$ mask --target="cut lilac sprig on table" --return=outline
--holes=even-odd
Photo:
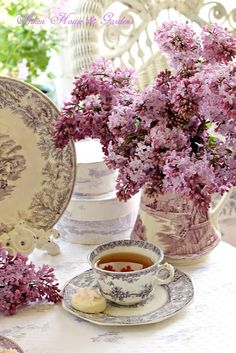
[[[161,25],[155,32],[155,40],[167,57],[172,68],[159,73],[152,84],[140,92],[135,89],[134,73],[127,69],[113,69],[110,62],[104,59],[98,59],[86,70],[76,77],[70,103],[66,103],[56,124],[54,136],[57,147],[63,147],[71,140],[77,141],[86,137],[97,138],[101,141],[108,166],[118,170],[117,195],[122,200],[126,200],[136,193],[146,184],[150,185],[148,191],[160,193],[170,192],[179,193],[184,197],[193,201],[196,206],[207,209],[211,201],[211,195],[216,192],[225,193],[236,183],[236,69],[233,61],[236,55],[236,39],[225,29],[215,24],[209,28],[204,26],[198,36],[189,24],[171,21]]]
[[[14,315],[18,309],[28,304],[35,302],[40,302],[45,300],[52,303],[56,303],[60,302],[62,298],[55,275],[52,268],[47,265],[44,265],[37,270],[32,262],[29,262],[28,258],[20,254],[14,256],[10,255],[7,251],[0,247],[0,312],[2,312],[6,315]]]

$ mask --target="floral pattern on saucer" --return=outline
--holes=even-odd
[[[194,293],[193,285],[191,279],[184,273],[177,269],[176,268],[174,279],[170,284],[161,286],[156,285],[154,290],[145,302],[139,304],[127,306],[122,306],[109,302],[104,312],[97,314],[88,314],[75,310],[71,305],[71,297],[76,292],[79,287],[87,287],[98,288],[97,285],[93,270],[86,271],[70,280],[65,286],[63,292],[63,308],[75,316],[99,325],[117,326],[136,325],[148,324],[158,322],[166,319],[174,315],[191,303]]]

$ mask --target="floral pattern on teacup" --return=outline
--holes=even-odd
[[[120,240],[103,244],[94,249],[90,254],[89,261],[93,269],[101,292],[105,298],[118,304],[129,305],[135,304],[144,300],[147,299],[148,295],[152,292],[155,282],[158,277],[158,271],[160,263],[163,258],[163,253],[161,249],[153,244],[137,240]],[[124,252],[122,251],[131,252],[135,252],[149,257],[152,261],[152,265],[143,269],[125,272],[111,271],[96,266],[97,261],[102,257],[107,254],[111,255],[117,252]],[[167,269],[169,272],[169,277],[168,281],[170,281],[174,274],[174,270],[171,266],[171,272]]]

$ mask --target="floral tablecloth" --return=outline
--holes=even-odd
[[[173,352],[180,353],[236,353],[236,337],[235,333],[236,321],[236,249],[222,241],[219,246],[214,250],[205,262],[194,266],[183,267],[179,268],[191,276],[195,290],[195,299],[191,305],[175,316],[165,321],[150,325],[130,327],[108,327],[98,326],[81,320],[64,311],[60,304],[56,305],[42,304],[25,308],[12,317],[5,317],[0,314],[0,335],[4,335],[16,341],[23,349],[25,353],[102,353],[106,352],[119,353],[127,352],[144,353],[155,352],[168,353]],[[87,255],[93,247],[89,246],[67,243],[60,241],[61,254],[55,257],[37,250],[31,255],[31,259],[37,264],[48,263],[54,267],[58,278],[62,287],[69,280],[74,276],[89,268],[87,261]]]

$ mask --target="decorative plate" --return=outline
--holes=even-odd
[[[14,349],[18,352],[20,353],[24,353],[22,349],[13,341],[3,336],[0,336],[0,353],[4,352],[7,349]]]
[[[55,121],[59,115],[59,111],[46,95],[30,85],[24,82],[5,77],[0,77],[0,234],[11,231],[18,222],[23,219],[33,227],[37,228],[50,229],[58,220],[67,206],[71,196],[75,180],[76,166],[76,156],[73,142],[63,149],[57,149],[54,145],[52,135]]]
[[[122,306],[109,302],[104,312],[97,314],[88,314],[74,309],[71,305],[71,301],[72,295],[76,292],[79,287],[90,287],[97,288],[96,280],[94,276],[93,270],[86,271],[70,280],[64,288],[63,293],[64,298],[62,304],[64,309],[76,316],[83,319],[99,325],[121,326],[149,324],[164,320],[176,314],[189,305],[193,298],[194,294],[193,286],[190,278],[184,273],[176,269],[175,270],[175,275],[173,280],[170,284],[161,286],[156,285],[154,291],[146,301],[142,303],[130,306]]]

